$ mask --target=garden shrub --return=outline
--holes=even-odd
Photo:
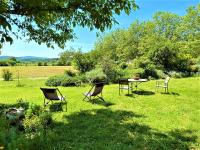
[[[13,73],[8,69],[3,69],[2,72],[2,76],[4,80],[4,81],[8,81],[12,80]]]
[[[78,76],[77,77],[81,82],[86,83],[88,82],[87,78],[85,74],[81,74]]]
[[[190,72],[179,72],[175,71],[172,71],[168,72],[169,76],[173,77],[174,78],[181,78],[190,76]]]
[[[72,77],[76,76],[77,72],[73,70],[65,70],[65,74],[71,77]]]
[[[0,148],[11,150],[14,149],[31,149],[29,148],[37,149],[42,147],[44,149],[47,145],[43,143],[46,137],[45,136],[48,131],[46,128],[51,127],[52,123],[53,123],[52,118],[52,114],[49,112],[43,110],[40,106],[33,104],[29,104],[25,114],[25,118],[22,120],[23,131],[21,130],[16,126],[10,125],[9,122],[4,116],[0,115],[0,122],[1,120],[0,127]],[[21,106],[19,107],[26,106],[22,108],[27,107],[27,103],[24,101],[20,100],[17,104],[13,104],[13,107],[16,106]],[[9,107],[12,107],[12,106],[9,105]],[[28,114],[27,110],[28,111],[30,112]],[[37,145],[36,147],[34,146]]]
[[[143,78],[147,78],[152,77],[156,79],[158,79],[159,78],[157,74],[157,72],[154,65],[153,64],[149,64],[145,66],[143,74],[140,76]]]
[[[86,77],[88,82],[92,83],[104,81],[107,79],[106,74],[104,74],[103,70],[101,68],[97,68],[97,69],[92,70],[88,72],[86,72]]]
[[[166,74],[161,70],[156,70],[158,77],[158,78],[162,79],[166,78]]]
[[[114,83],[118,82],[118,80],[122,75],[123,77],[123,71],[120,71],[123,69],[120,69],[120,68],[115,61],[108,58],[104,58],[100,64],[100,69],[101,67],[103,71],[107,78],[108,82],[112,82]]]
[[[128,64],[124,62],[123,62],[119,65],[121,69],[126,69],[128,66]]]
[[[39,116],[35,115],[30,116],[32,117],[27,116],[29,117],[25,117],[24,121],[23,119],[23,124],[25,132],[28,133],[32,132],[36,132],[42,129],[42,124],[41,124]]]
[[[72,77],[67,75],[62,75],[58,76],[55,76],[48,78],[46,82],[45,81],[45,85],[50,86],[66,86],[64,87],[69,86],[76,86],[76,83],[80,81],[82,81],[77,77],[76,76]]]
[[[139,75],[140,78],[144,72],[144,69],[140,68],[134,69],[136,68],[129,67],[128,68],[124,70],[124,76],[122,77],[128,78],[132,78]]]
[[[64,87],[71,86],[76,86],[76,83],[80,80],[76,77],[65,76],[67,77],[62,79],[64,80],[61,81],[61,86],[66,86]]]
[[[28,109],[26,111],[26,116],[30,117],[34,115],[39,115],[39,114],[42,110],[40,106],[38,105],[36,105],[32,103],[30,103]]]
[[[67,75],[59,75],[55,76],[49,77],[45,83],[46,86],[60,86],[62,81],[66,76]]]

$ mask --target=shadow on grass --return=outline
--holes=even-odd
[[[67,102],[65,103],[60,103],[62,102],[58,103],[49,104],[49,110],[52,112],[58,112],[63,111],[67,111]]]
[[[191,146],[197,144],[197,136],[195,135],[195,131],[189,130],[174,130],[167,132],[162,132],[147,125],[141,123],[136,119],[141,119],[145,117],[145,116],[129,111],[104,109],[95,109],[91,110],[87,110],[79,112],[76,112],[70,115],[64,115],[61,121],[53,123],[53,128],[46,130],[45,135],[41,134],[34,135],[29,141],[27,138],[28,145],[30,149],[47,149],[51,150],[56,149],[66,149],[77,150],[81,149],[96,150],[100,149],[103,150],[130,150],[137,149],[158,150],[162,149],[171,150],[183,150],[192,149]]]
[[[161,92],[161,94],[171,95],[180,96],[180,94],[175,92],[171,92],[165,93],[166,92]]]
[[[148,91],[141,90],[137,91],[133,91],[134,94],[141,95],[154,95],[155,93],[156,92]]]
[[[99,98],[95,98],[87,102],[91,102],[90,103],[99,105],[107,107],[114,105],[114,103],[108,102],[104,99],[104,101]]]
[[[173,149],[181,150],[184,149],[190,149],[192,145],[196,143],[197,136],[194,135],[194,131],[188,130],[175,130],[168,132],[162,132],[144,124],[134,121],[138,118],[142,118],[146,116],[144,116],[127,111],[114,111],[107,109],[98,109],[93,110],[88,110],[80,112],[75,113],[71,115],[63,117],[63,121],[68,123],[59,122],[55,123],[53,131],[48,131],[47,134],[46,142],[54,146],[48,148],[53,149],[84,149],[89,149],[94,150],[98,149],[105,150],[109,149],[112,150],[119,150],[126,149],[124,150],[143,149]],[[53,136],[49,136],[51,132]]]

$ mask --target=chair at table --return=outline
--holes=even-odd
[[[88,100],[92,100],[92,97],[97,97],[104,101],[102,94],[103,89],[105,82],[101,82],[97,83],[94,83],[94,84],[90,90],[88,91],[90,92],[84,93],[85,96],[83,100],[85,100],[87,97]]]
[[[170,79],[169,75],[164,81],[165,82],[161,81],[156,81],[156,91],[158,91],[158,88],[164,88],[165,89],[165,93],[168,93],[168,84]]]
[[[128,94],[129,96],[129,91],[133,89],[132,88],[129,83],[128,78],[120,78],[119,81],[119,96],[121,92],[124,92],[121,90],[128,90]]]
[[[48,105],[49,102],[52,102],[53,104],[53,101],[57,101],[66,102],[65,98],[59,90],[58,88],[40,88],[42,91],[44,95],[44,106]],[[45,101],[48,100],[48,102]]]

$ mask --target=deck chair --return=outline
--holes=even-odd
[[[92,97],[97,97],[104,101],[102,94],[102,92],[105,82],[101,82],[97,83],[94,83],[94,84],[90,90],[88,91],[90,92],[84,93],[84,97],[85,96],[83,100],[85,100],[87,97],[88,100],[92,100]]]
[[[132,88],[129,83],[128,78],[120,78],[119,81],[119,96],[121,92],[124,92],[121,90],[128,90],[128,94],[129,96],[129,92]]]
[[[165,80],[163,84],[163,81],[156,81],[156,91],[158,91],[158,88],[164,88],[165,89],[165,93],[168,93],[168,84],[170,79],[169,75],[168,78],[167,76]]]
[[[65,98],[59,90],[58,88],[40,88],[44,95],[44,106],[46,106],[50,103],[48,102],[52,102],[53,104],[53,101],[57,101],[66,102]],[[47,102],[45,101],[48,100]]]

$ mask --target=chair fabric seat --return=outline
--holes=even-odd
[[[40,88],[42,91],[44,95],[44,106],[45,106],[50,102],[57,101],[61,101],[61,102],[65,101],[66,103],[66,99],[65,98],[59,90],[58,88]],[[48,102],[45,101],[48,100]]]
[[[86,93],[84,93],[84,95],[90,97],[88,96],[92,96],[92,93],[88,92]]]

